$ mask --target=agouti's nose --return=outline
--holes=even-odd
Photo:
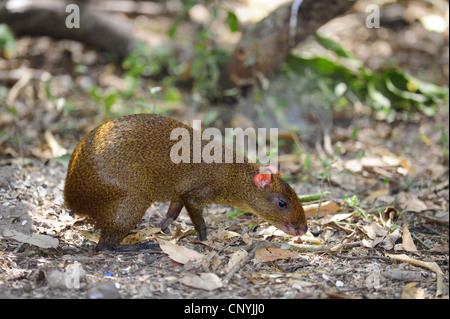
[[[294,229],[295,235],[297,236],[301,236],[305,234],[307,230],[307,225],[303,226],[295,228]]]

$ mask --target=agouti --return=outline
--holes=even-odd
[[[210,203],[225,204],[253,213],[287,233],[296,236],[304,234],[308,228],[302,205],[296,193],[280,176],[278,167],[273,164],[263,167],[244,158],[244,162],[207,163],[202,159],[200,163],[190,162],[174,163],[171,158],[171,149],[179,141],[170,139],[172,131],[177,128],[186,128],[192,142],[193,130],[190,126],[165,116],[152,114],[136,114],[115,119],[101,125],[82,138],[74,150],[70,160],[64,191],[66,206],[76,214],[85,216],[101,230],[101,235],[95,250],[108,252],[135,251],[157,248],[157,244],[151,241],[146,245],[119,245],[122,239],[136,226],[152,203],[170,201],[170,205],[166,216],[159,225],[164,231],[176,219],[183,207],[185,207],[200,240],[206,240],[206,226],[202,213],[203,208]],[[221,144],[224,153],[231,152],[235,160],[236,152]],[[202,141],[202,149],[208,141]],[[190,146],[192,152],[193,146],[191,141]]]

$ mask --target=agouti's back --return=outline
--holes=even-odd
[[[102,231],[97,250],[113,251],[120,248],[119,243],[136,225],[153,202],[168,201],[172,202],[166,217],[161,223],[161,227],[166,230],[168,225],[175,220],[183,207],[185,207],[201,240],[206,239],[206,227],[202,214],[203,207],[210,203],[227,204],[254,213],[290,234],[299,235],[306,231],[306,221],[300,201],[294,191],[281,178],[277,169],[272,164],[270,174],[261,174],[259,165],[246,161],[242,163],[193,163],[193,151],[192,128],[178,121],[161,115],[147,114],[138,114],[119,118],[108,122],[98,127],[85,136],[75,148],[70,161],[64,191],[66,205],[76,214],[85,215]],[[171,152],[179,140],[171,139],[172,131],[178,128],[186,129],[190,138],[189,148],[190,158],[189,163],[174,163]],[[233,151],[221,145],[223,153]],[[202,147],[209,143],[205,140]]]

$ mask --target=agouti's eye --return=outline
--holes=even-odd
[[[278,204],[280,208],[284,208],[287,207],[287,203],[284,201],[280,199],[278,202]]]

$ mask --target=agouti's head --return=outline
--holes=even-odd
[[[307,222],[302,205],[295,191],[281,178],[278,166],[273,164],[263,166],[263,169],[254,176],[253,181],[258,190],[258,194],[252,202],[254,213],[266,221],[288,234],[295,236],[302,236],[307,230]]]

